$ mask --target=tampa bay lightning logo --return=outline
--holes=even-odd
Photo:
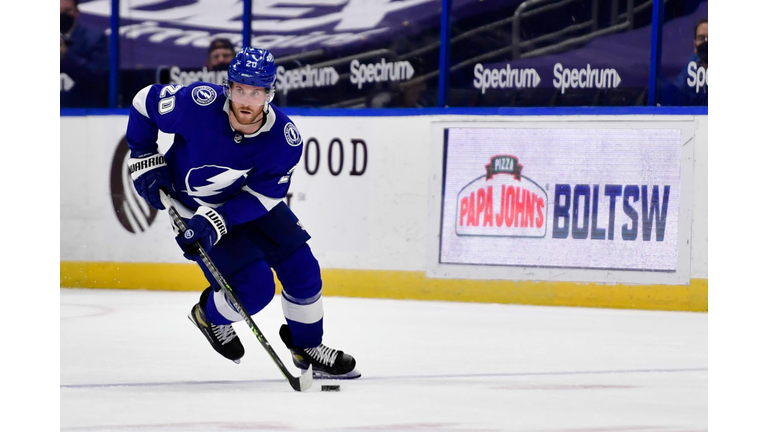
[[[184,234],[184,237],[188,240],[192,239],[194,236],[195,235],[194,230],[190,229],[187,229]]]
[[[216,92],[213,88],[209,86],[204,85],[196,87],[192,91],[192,95],[193,99],[198,105],[205,106],[209,105],[214,102],[217,96]]]
[[[296,126],[291,122],[290,122],[285,125],[284,132],[285,137],[288,144],[292,146],[297,146],[301,144],[302,140],[299,132]]]
[[[186,193],[201,205],[219,204],[227,200],[237,191],[241,188],[245,181],[247,176],[248,170],[239,170],[227,167],[212,165],[207,165],[190,169],[187,174],[185,180],[187,190]]]

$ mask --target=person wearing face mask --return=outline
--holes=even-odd
[[[181,68],[177,66],[159,66],[156,73],[156,83],[169,84],[179,84],[186,85],[196,81],[205,81],[224,85],[227,81],[227,72],[231,62],[235,57],[236,52],[233,44],[229,39],[223,38],[216,38],[210,42],[207,53],[205,66],[201,68]]]
[[[235,50],[232,41],[222,38],[212,40],[209,46],[206,66],[208,71],[227,71],[231,62],[235,57]]]
[[[708,105],[708,85],[706,80],[702,83],[701,78],[706,76],[708,69],[708,19],[705,18],[698,21],[694,27],[694,52],[686,62],[684,67],[678,75],[674,83],[680,93],[680,99],[679,104],[683,105],[700,106],[704,106]]]
[[[109,71],[108,54],[108,39],[104,33],[77,24],[79,15],[78,0],[60,0],[60,107],[106,107],[108,102],[108,75]]]

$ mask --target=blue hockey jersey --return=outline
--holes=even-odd
[[[127,133],[127,141],[133,158],[137,158],[157,152],[158,130],[175,135],[173,143],[164,156],[172,172],[175,189],[172,193],[180,202],[193,211],[201,204],[215,208],[234,225],[254,220],[264,215],[287,195],[292,174],[301,157],[303,142],[298,129],[284,113],[272,105],[262,127],[254,134],[244,135],[232,128],[229,118],[229,101],[225,95],[223,86],[202,82],[187,86],[154,84],[143,89],[135,96],[130,112]]]

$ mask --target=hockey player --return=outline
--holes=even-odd
[[[155,209],[164,209],[159,194],[160,188],[168,193],[189,227],[176,238],[186,258],[202,263],[192,246],[199,241],[251,315],[263,309],[275,295],[272,268],[283,286],[281,301],[286,322],[280,329],[281,338],[292,353],[294,364],[305,371],[311,363],[315,377],[356,378],[360,376],[353,356],[322,344],[323,328],[322,282],[319,265],[307,244],[309,236],[291,210],[282,200],[286,196],[293,173],[301,157],[303,142],[298,129],[284,113],[272,104],[276,71],[273,55],[268,50],[245,47],[235,57],[228,68],[228,83],[224,86],[201,82],[190,85],[149,85],[136,94],[130,110],[127,139],[131,152],[129,168],[137,192]],[[205,336],[215,350],[238,364],[245,350],[231,324],[242,319],[220,291],[213,276],[201,265],[210,286],[203,291],[199,303],[193,306],[189,318]],[[174,134],[173,144],[164,155],[157,153],[158,130]]]

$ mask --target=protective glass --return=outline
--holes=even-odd
[[[249,86],[238,83],[229,83],[231,84],[225,87],[225,93],[234,103],[250,106],[262,106],[270,102],[274,96],[274,88],[267,89],[260,87]]]

